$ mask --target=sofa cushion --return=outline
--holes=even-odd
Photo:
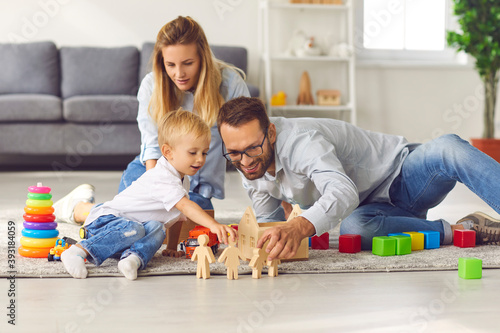
[[[32,94],[46,94],[59,96],[60,87],[59,55],[55,44],[51,42],[33,42],[35,43],[15,44],[0,44],[0,94],[17,94],[21,93]]]
[[[59,97],[49,95],[29,94],[13,94],[9,95],[0,95],[0,122],[31,121],[60,121],[62,118],[62,105]]]
[[[133,47],[99,48],[97,47],[62,47],[60,51],[62,84],[61,82],[61,93],[64,98],[80,95],[136,95],[138,84],[139,58],[139,52],[137,48]]]
[[[31,155],[54,154],[64,154],[63,145],[63,123],[49,123],[41,125],[38,123],[24,123],[0,123],[0,150],[2,154],[16,154]],[[33,161],[36,162],[36,157]]]
[[[69,122],[82,123],[100,123],[104,122],[123,123],[136,123],[138,108],[138,102],[136,96],[118,95],[94,95],[92,96],[76,96],[64,100],[63,105],[64,109],[63,114],[64,119]]]

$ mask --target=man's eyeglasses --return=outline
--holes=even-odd
[[[262,148],[266,139],[268,132],[268,128],[266,128],[265,133],[264,139],[260,145],[252,146],[248,148],[243,151],[233,151],[226,153],[224,153],[224,144],[222,148],[223,150],[223,155],[228,161],[233,162],[238,162],[242,160],[244,154],[249,157],[255,157],[259,156],[263,154],[263,148]]]

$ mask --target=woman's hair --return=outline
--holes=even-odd
[[[183,94],[170,79],[166,72],[162,53],[162,49],[168,46],[180,44],[184,45],[195,44],[200,58],[200,69],[199,78],[195,89],[193,110],[210,126],[214,124],[220,107],[225,102],[219,91],[222,80],[221,68],[226,67],[231,67],[242,73],[242,71],[215,58],[212,53],[204,32],[200,25],[194,20],[188,16],[186,17],[180,16],[165,25],[164,25],[158,33],[152,57],[152,66],[154,78],[154,87],[149,107],[149,111],[151,116],[157,124],[167,111],[178,109],[182,102]]]
[[[200,137],[204,137],[209,141],[211,137],[211,131],[209,127],[200,117],[193,113],[180,108],[177,110],[169,112],[161,118],[158,124],[158,141],[160,148],[163,144],[167,144],[174,147],[177,141],[186,135],[193,134],[196,138]]]
[[[263,103],[259,98],[239,97],[226,102],[220,109],[217,119],[217,124],[219,132],[221,124],[226,124],[232,127],[239,127],[247,123],[256,119],[258,120],[262,131],[269,127],[270,121]]]

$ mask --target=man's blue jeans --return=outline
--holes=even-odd
[[[360,234],[362,238],[362,249],[371,249],[372,238],[398,232],[432,230],[441,232],[441,244],[451,244],[452,236],[450,224],[443,220],[431,221],[425,220],[429,209],[439,204],[454,187],[457,181],[464,184],[497,212],[500,213],[500,164],[455,135],[445,135],[419,146],[408,155],[402,166],[400,174],[394,181],[390,189],[391,203],[369,203],[360,205],[353,213],[343,220],[340,229],[340,234]]]
[[[132,254],[137,255],[141,261],[141,265],[140,269],[144,269],[148,263],[161,246],[166,236],[163,223],[156,221],[150,221],[142,223],[131,221],[111,214],[109,215],[101,216],[86,226],[88,238],[79,243],[91,256],[86,258],[91,262],[98,266],[108,258],[118,256],[122,259],[127,257]]]
[[[129,163],[126,169],[122,175],[118,191],[119,193],[131,185],[133,181],[137,180],[142,174],[146,172],[146,167],[141,162],[138,155],[133,161]],[[195,191],[189,191],[190,200],[196,202],[202,209],[207,210],[213,210],[213,206],[211,202],[210,198],[206,198],[200,194]]]

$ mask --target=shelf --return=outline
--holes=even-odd
[[[285,106],[271,106],[270,109],[274,111],[352,111],[352,107],[348,105],[332,106],[309,105],[287,105]]]
[[[347,62],[352,59],[353,59],[353,57],[349,58],[350,57],[343,57],[321,56],[303,56],[305,57],[291,56],[283,55],[281,56],[271,56],[270,59],[274,61],[315,61],[336,62]]]

